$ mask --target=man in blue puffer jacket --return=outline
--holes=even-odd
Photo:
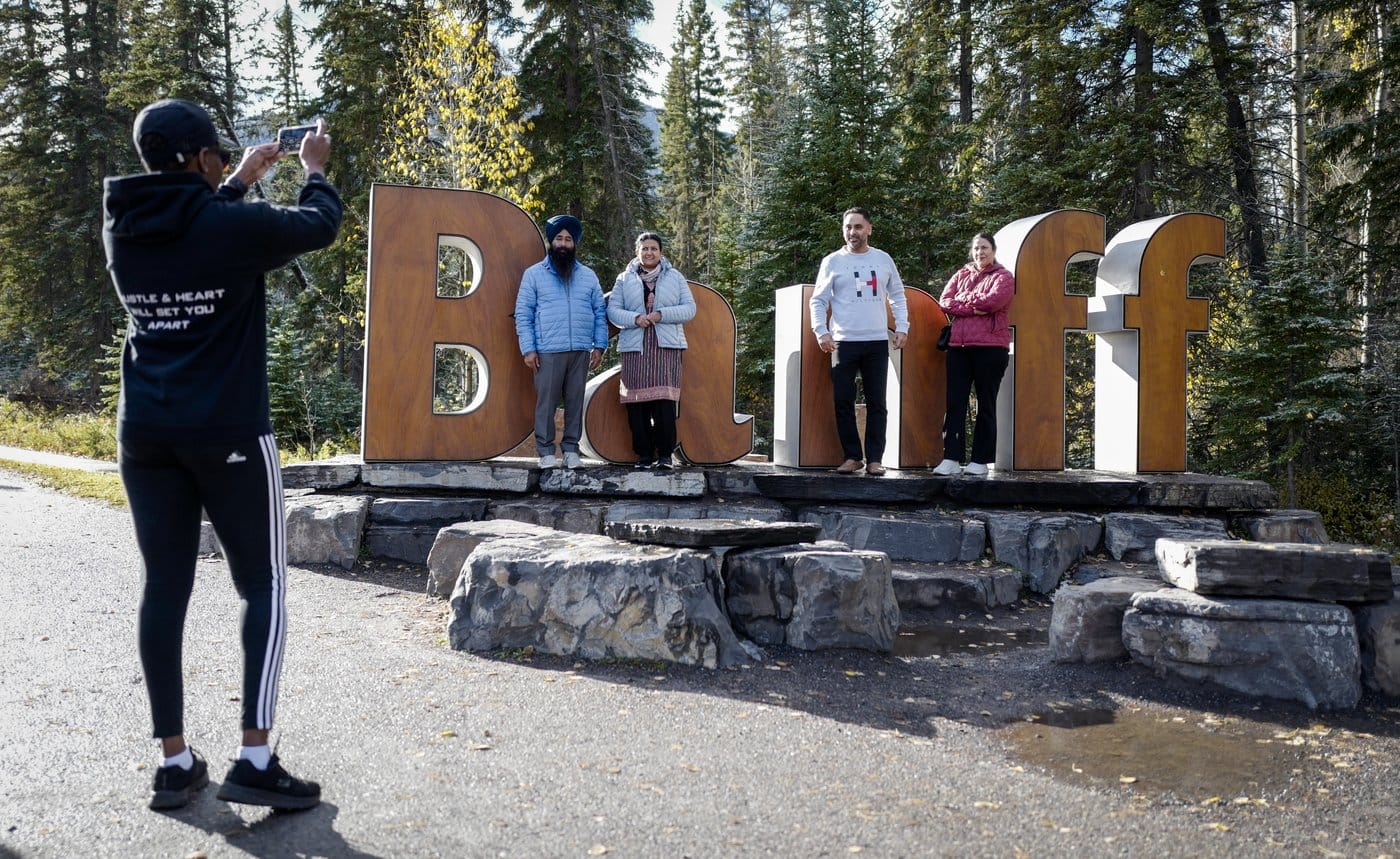
[[[576,248],[582,237],[582,223],[571,215],[556,215],[546,222],[547,257],[525,271],[517,297],[514,315],[520,350],[527,366],[535,373],[536,400],[535,417],[535,442],[541,468],[556,468],[560,461],[555,455],[555,410],[562,395],[565,411],[562,444],[563,466],[574,469],[580,465],[579,442],[582,432],[582,411],[587,372],[598,367],[607,344],[606,308],[599,280],[590,268],[576,261]]]

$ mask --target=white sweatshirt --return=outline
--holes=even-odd
[[[855,342],[885,340],[888,336],[886,301],[893,313],[896,333],[908,333],[909,324],[904,287],[894,262],[884,251],[869,246],[864,253],[853,253],[844,247],[822,259],[809,307],[812,329],[818,338],[830,333],[836,342]],[[826,318],[828,307],[831,311],[830,327]]]

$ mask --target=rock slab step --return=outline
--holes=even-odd
[[[780,546],[813,541],[820,535],[820,525],[804,522],[769,522],[716,519],[640,519],[627,521],[610,521],[605,524],[605,533],[615,539],[643,543],[692,548]]]
[[[1156,543],[1156,557],[1162,578],[1180,588],[1207,595],[1264,597],[1341,602],[1384,602],[1392,595],[1390,557],[1387,553],[1366,547],[1333,544],[1319,545],[1286,542],[1266,543],[1225,540],[1187,540],[1163,538]]]
[[[1349,609],[1334,604],[1288,600],[1209,597],[1176,588],[1134,595],[1123,620],[1123,643],[1132,658],[1161,675],[1214,683],[1249,696],[1299,701],[1313,709],[1343,709],[1355,706],[1361,695],[1359,647],[1355,623]]]
[[[1103,516],[1104,532],[1104,547],[1114,560],[1132,562],[1155,562],[1155,545],[1157,540],[1164,537],[1182,539],[1224,539],[1227,535],[1223,522],[1214,518],[1132,513],[1110,513]]]
[[[1027,586],[1036,593],[1046,594],[1055,590],[1064,574],[1089,553],[1098,549],[1103,532],[1103,522],[1097,517],[1081,513],[1044,514],[988,512],[977,514],[985,519],[989,539],[996,559],[1023,571],[1027,577]]]
[[[987,529],[981,520],[966,516],[916,512],[881,514],[866,510],[829,507],[814,507],[801,512],[800,520],[820,524],[825,538],[844,542],[853,548],[884,552],[891,560],[924,563],[970,562],[980,558],[985,548]]]
[[[889,558],[880,552],[844,550],[810,544],[780,547],[745,549],[730,552],[724,559],[725,607],[736,629],[760,644],[785,645],[804,650],[851,648],[890,652],[900,623],[900,610],[894,594]]]
[[[1124,660],[1129,656],[1123,642],[1123,619],[1133,597],[1140,593],[1160,590],[1168,586],[1158,580],[1139,576],[1104,577],[1081,586],[1060,587],[1053,596],[1054,605],[1049,630],[1050,657],[1056,662],[1089,663]]]
[[[1239,515],[1236,520],[1238,528],[1251,540],[1263,542],[1286,542],[1316,544],[1327,544],[1330,540],[1319,513],[1308,510],[1289,509],[1285,510],[1269,510]]]
[[[454,650],[484,650],[531,647],[545,653],[594,659],[610,658],[656,660],[713,668],[759,662],[762,651],[738,638],[720,606],[723,588],[714,556],[691,550],[623,543],[605,537],[561,532],[543,536],[503,538],[482,542],[468,557],[452,594],[449,639]]]
[[[1020,572],[1001,568],[986,569],[975,566],[951,565],[947,566],[899,563],[892,569],[892,580],[896,599],[902,612],[923,609],[951,612],[981,612],[1015,603],[1019,598],[1022,582]]]

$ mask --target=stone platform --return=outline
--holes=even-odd
[[[702,520],[805,523],[817,531],[792,541],[839,540],[854,549],[884,552],[894,564],[965,564],[958,581],[930,585],[901,573],[900,591],[917,604],[957,605],[950,595],[965,594],[967,610],[1005,603],[1009,572],[1035,593],[1049,594],[1082,563],[1096,557],[1118,561],[1149,561],[1157,538],[1217,538],[1228,532],[1275,533],[1303,528],[1313,535],[1321,529],[1301,511],[1270,512],[1274,496],[1267,484],[1197,474],[1126,475],[1089,471],[1045,472],[998,472],[982,478],[933,476],[928,470],[892,470],[881,478],[750,462],[652,472],[587,460],[579,470],[540,470],[533,459],[503,458],[486,462],[363,462],[356,457],[290,465],[282,469],[285,487],[311,496],[297,503],[313,509],[321,498],[334,515],[350,499],[368,499],[371,504],[362,543],[352,535],[365,521],[338,524],[305,559],[292,547],[293,561],[332,558],[343,564],[360,553],[423,565],[439,529],[454,522],[510,520],[581,534],[621,534],[627,523],[642,520]],[[450,571],[435,572],[431,591],[444,593]],[[996,571],[978,572],[979,561],[1001,564]]]
[[[1275,502],[1275,492],[1264,482],[1190,473],[1149,475],[1127,475],[1096,471],[1032,472],[993,471],[987,477],[939,477],[926,470],[890,470],[885,476],[839,475],[830,470],[789,468],[763,463],[741,462],[719,467],[685,467],[668,472],[645,471],[588,460],[575,472],[560,469],[541,471],[533,459],[503,458],[486,462],[363,462],[357,457],[346,456],[324,461],[288,465],[283,468],[284,486],[322,491],[397,492],[455,492],[627,497],[646,496],[678,498],[756,496],[793,504],[839,504],[945,505],[959,507],[1024,505],[1042,508],[1093,509],[1131,508],[1206,511],[1244,511],[1269,509]]]

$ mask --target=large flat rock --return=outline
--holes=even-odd
[[[460,521],[475,521],[485,517],[488,505],[488,500],[477,498],[413,497],[376,497],[370,508],[367,522],[372,525],[432,526],[434,531],[445,525]]]
[[[713,668],[750,663],[761,659],[761,651],[738,638],[719,604],[723,588],[714,556],[691,550],[623,543],[602,536],[558,533],[550,535],[489,540],[478,545],[467,558],[451,598],[450,643],[457,650],[482,650],[531,647],[546,653],[594,659],[612,658],[658,660]]]
[[[641,543],[693,548],[780,546],[813,541],[820,535],[821,526],[803,522],[769,522],[714,519],[641,519],[626,521],[613,521],[605,524],[605,534],[615,539]]]
[[[1390,601],[1360,607],[1355,611],[1360,647],[1363,684],[1368,688],[1394,698],[1400,698],[1400,589],[1396,589]]]
[[[1276,493],[1267,482],[1194,473],[1172,473],[1168,474],[1140,474],[1134,476],[1141,484],[1136,503],[1139,507],[1186,508],[1206,510],[1227,510],[1260,509],[1271,507],[1276,503]]]
[[[1027,586],[1036,593],[1046,594],[1055,590],[1063,576],[1083,558],[1099,548],[1103,531],[1102,519],[1082,513],[1037,513],[986,511],[971,513],[985,521],[988,535],[994,555],[999,562],[1008,564],[1025,573]]]
[[[421,565],[425,563],[439,531],[442,527],[457,521],[479,520],[486,515],[487,501],[483,499],[463,498],[440,498],[382,497],[374,500],[370,507],[363,539],[364,547],[371,556]]]
[[[490,516],[497,519],[509,519],[574,533],[601,534],[603,518],[614,502],[602,500],[589,500],[538,497],[515,501],[501,501],[490,505]]]
[[[1053,595],[1054,604],[1049,631],[1050,658],[1058,662],[1075,662],[1090,663],[1122,660],[1129,656],[1123,642],[1123,618],[1132,598],[1140,593],[1160,590],[1168,586],[1159,580],[1142,577],[1121,576],[1099,579],[1083,586],[1072,585],[1059,588]]]
[[[1135,504],[1142,484],[1134,477],[1094,471],[1037,472],[994,470],[985,477],[949,477],[942,491],[947,497],[969,506],[994,505],[1019,505],[1056,508],[1067,507],[1114,507]]]
[[[450,596],[467,558],[478,545],[493,539],[517,538],[521,539],[542,538],[555,533],[553,528],[507,519],[459,522],[442,528],[437,533],[426,560],[428,570],[427,595],[445,598]]]
[[[778,502],[760,498],[748,498],[740,502],[724,502],[700,500],[676,500],[651,498],[622,500],[611,504],[604,515],[604,523],[645,519],[726,519],[771,522],[791,521],[793,516],[786,506]]]
[[[691,468],[652,471],[609,465],[591,465],[575,469],[555,468],[539,472],[539,488],[541,492],[564,495],[603,496],[656,496],[676,498],[697,498],[705,495],[706,483],[705,474],[702,470]]]
[[[1227,532],[1222,521],[1211,517],[1196,517],[1135,513],[1110,513],[1104,515],[1104,547],[1114,560],[1133,562],[1152,562],[1156,561],[1155,548],[1158,538],[1193,539],[1207,539],[1224,538]]]
[[[1271,543],[1225,540],[1189,540],[1162,538],[1156,542],[1156,557],[1162,577],[1178,587],[1201,594],[1264,597],[1343,602],[1387,601],[1392,594],[1390,557],[1387,553],[1366,547],[1331,544]]]
[[[364,527],[371,501],[367,495],[305,495],[285,499],[287,562],[294,564],[334,564],[348,570],[352,568],[358,557]]]
[[[889,560],[883,553],[842,550],[811,544],[735,550],[724,557],[725,607],[736,629],[761,644],[784,645],[807,650],[850,648],[890,652],[899,626],[900,613],[893,589]]]
[[[360,482],[362,465],[358,456],[347,456],[322,461],[295,463],[282,466],[281,473],[284,488],[313,489],[323,491],[341,490],[353,487]]]
[[[1286,542],[1316,544],[1327,544],[1330,540],[1320,514],[1309,510],[1288,509],[1284,510],[1268,510],[1238,515],[1235,521],[1238,528],[1251,540],[1263,542]]]
[[[530,466],[528,461],[518,460],[497,460],[486,462],[379,462],[365,463],[361,469],[361,480],[365,486],[393,489],[440,489],[513,493],[526,493],[536,490],[538,470]]]
[[[862,472],[851,475],[839,475],[830,470],[775,468],[770,471],[752,476],[756,487],[765,496],[793,501],[857,503],[876,503],[925,502],[937,495],[946,478],[936,477],[927,472],[891,471],[881,478],[869,477]]]
[[[980,558],[985,548],[986,531],[982,521],[969,516],[915,511],[881,512],[867,509],[824,507],[803,509],[799,519],[820,525],[825,538],[842,541],[853,548],[883,552],[893,560],[926,563],[969,562]]]
[[[1355,706],[1361,694],[1359,645],[1354,620],[1348,608],[1332,604],[1291,600],[1208,597],[1175,588],[1135,595],[1123,619],[1123,643],[1133,659],[1162,675],[1211,682],[1250,696],[1299,701],[1311,708],[1339,709]]]
[[[901,562],[893,565],[892,580],[896,599],[902,612],[927,609],[950,613],[983,613],[990,609],[1014,604],[1019,598],[1023,578],[1018,571],[995,567],[985,568],[975,565],[939,565]]]

